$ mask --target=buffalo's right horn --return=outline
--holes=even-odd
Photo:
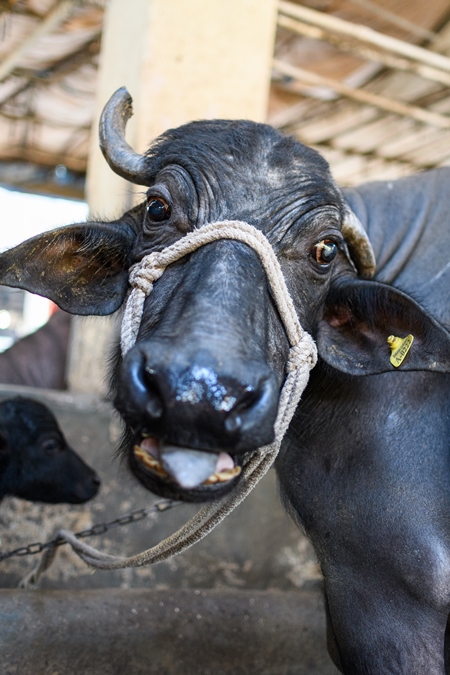
[[[132,98],[125,87],[121,87],[114,93],[106,104],[101,114],[99,126],[99,135],[100,147],[106,160],[114,172],[131,182],[138,184],[144,184],[145,168],[145,156],[137,153],[132,149],[125,139],[125,126],[133,113],[132,106]]]
[[[372,246],[366,233],[361,223],[355,213],[346,205],[342,226],[342,233],[348,245],[350,255],[360,275],[365,278],[370,278],[375,274],[376,262]]]

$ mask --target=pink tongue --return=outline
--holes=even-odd
[[[227,453],[221,452],[218,457],[216,468],[216,473],[220,473],[222,471],[226,469],[234,469],[234,462],[231,456]]]
[[[150,455],[159,461],[160,457],[159,449],[160,443],[158,439],[150,437],[145,437],[140,443],[140,447],[144,450]]]
[[[145,437],[140,443],[140,447],[157,460],[160,460],[160,443],[158,439],[151,437]],[[222,451],[218,456],[215,472],[219,473],[224,470],[234,468],[234,462],[231,456],[227,453]]]
[[[231,456],[223,451],[216,455],[190,449],[162,444],[157,438],[145,437],[140,441],[140,446],[148,455],[161,462],[165,470],[182,486],[188,488],[194,487],[200,484],[214,473],[219,473],[225,470],[234,468],[234,462]]]

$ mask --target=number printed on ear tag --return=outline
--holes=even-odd
[[[391,349],[390,362],[394,367],[399,367],[402,363],[406,356],[414,340],[414,336],[410,334],[403,338],[397,337],[392,335],[387,338],[387,341]]]

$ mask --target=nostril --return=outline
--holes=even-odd
[[[154,419],[159,419],[163,413],[163,406],[158,385],[155,378],[155,372],[153,369],[146,367],[144,375],[145,384],[147,399],[145,410],[148,415]]]
[[[239,431],[244,433],[250,431],[259,435],[259,431],[268,423],[273,424],[276,413],[277,391],[272,376],[261,379],[257,387],[247,387],[225,420],[225,429],[230,433],[235,433]]]
[[[148,416],[154,419],[158,419],[161,418],[163,411],[163,407],[161,401],[159,400],[153,395],[149,392],[149,399],[146,405],[145,410]]]
[[[133,390],[134,395],[140,400],[145,400],[147,393],[147,389],[145,379],[146,372],[141,361],[137,359],[132,359],[129,365],[129,375]]]
[[[95,472],[94,475],[87,477],[83,480],[77,482],[74,487],[74,503],[83,503],[96,496],[99,490],[101,485],[101,480]]]
[[[242,423],[242,418],[238,413],[234,412],[229,415],[226,419],[224,425],[227,432],[231,433],[235,433],[241,429]]]
[[[244,393],[236,403],[225,421],[225,427],[227,431],[231,433],[239,431],[243,423],[243,418],[247,411],[251,410],[258,400],[259,395],[253,387],[249,386],[245,389]]]
[[[145,358],[141,353],[129,360],[127,371],[130,384],[129,391],[131,400],[135,409],[140,415],[144,414],[148,417],[154,420],[161,418],[164,410],[163,404],[156,378],[156,374],[154,370],[145,364]]]

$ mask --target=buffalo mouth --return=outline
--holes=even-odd
[[[154,436],[144,435],[133,444],[130,462],[132,471],[144,486],[161,496],[195,502],[216,500],[228,493],[236,484],[241,474],[242,470],[239,459],[224,451],[216,452],[211,452],[169,444]]]

